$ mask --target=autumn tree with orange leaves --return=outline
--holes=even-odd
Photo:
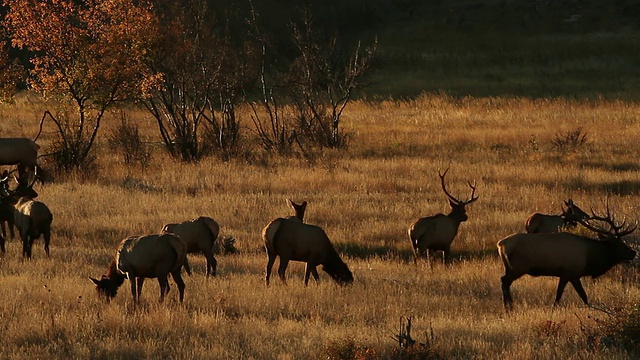
[[[72,104],[67,107],[44,112],[55,124],[58,136],[55,146],[55,165],[62,170],[84,169],[92,163],[91,150],[105,113],[116,102],[132,98],[138,91],[140,82],[145,75],[142,65],[147,58],[149,44],[153,41],[156,23],[151,4],[144,0],[5,0],[3,4],[9,8],[4,24],[10,33],[14,47],[28,50],[34,55],[30,60],[32,65],[28,85],[46,96],[61,100],[59,104]]]

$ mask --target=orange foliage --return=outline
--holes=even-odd
[[[13,45],[19,48],[25,48],[36,53],[31,61],[34,66],[30,83],[33,88],[46,94],[51,92],[69,95],[82,107],[86,100],[93,101],[102,106],[111,102],[129,97],[136,87],[142,73],[141,66],[148,52],[148,46],[153,41],[156,22],[150,3],[145,1],[99,0],[86,0],[80,3],[69,0],[5,0],[5,5],[10,7],[4,23],[12,34]]]

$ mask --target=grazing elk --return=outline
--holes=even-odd
[[[0,165],[17,165],[18,169],[19,181],[23,183],[27,177],[28,172],[32,172],[35,173],[37,168],[37,154],[40,146],[33,141],[27,138],[0,138]]]
[[[588,219],[590,216],[581,209],[569,198],[568,201],[564,201],[565,206],[561,215],[548,215],[537,213],[532,214],[527,220],[526,225],[526,229],[527,233],[555,233],[567,228],[571,228],[576,227],[579,221]]]
[[[443,262],[448,264],[451,244],[457,234],[460,224],[468,219],[466,212],[465,207],[479,199],[475,194],[476,188],[475,184],[468,183],[472,190],[470,199],[463,201],[459,200],[454,197],[447,191],[445,183],[445,177],[449,169],[447,169],[443,174],[439,173],[442,189],[448,198],[451,209],[450,213],[446,215],[440,213],[429,217],[424,217],[419,219],[412,224],[408,230],[408,233],[414,255],[414,263],[417,263],[418,256],[425,254],[428,261],[431,251],[443,251]]]
[[[265,247],[268,257],[265,280],[268,286],[271,273],[276,257],[280,257],[278,272],[280,279],[286,284],[285,274],[289,261],[300,261],[306,263],[304,281],[305,287],[308,283],[310,274],[312,274],[315,280],[320,281],[316,266],[323,265],[322,269],[330,275],[332,279],[342,285],[353,282],[353,275],[346,264],[342,260],[330,241],[323,229],[317,226],[302,223],[298,217],[289,217],[287,218],[278,218],[270,222],[262,231],[262,237],[265,243]]]
[[[168,277],[170,273],[178,287],[180,303],[184,298],[185,284],[181,275],[183,265],[188,275],[192,275],[187,258],[187,246],[179,237],[173,234],[153,234],[155,235],[133,236],[129,237],[120,242],[106,274],[102,276],[100,280],[90,277],[96,288],[98,294],[105,296],[107,301],[116,296],[118,288],[124,283],[125,278],[129,279],[134,302],[139,303],[142,289],[145,278],[157,278],[160,286],[160,302],[164,301],[164,296],[170,291]]]
[[[193,253],[202,252],[206,259],[207,265],[206,276],[216,276],[217,262],[213,254],[214,245],[220,230],[220,226],[216,221],[209,217],[201,217],[180,223],[165,224],[160,232],[165,233],[173,233],[177,235],[184,241],[187,246],[187,253]]]
[[[1,207],[8,211],[7,206],[12,207],[13,219],[9,224],[11,230],[11,222],[18,229],[23,245],[23,256],[31,258],[33,242],[43,234],[45,244],[44,248],[48,258],[50,255],[49,248],[51,233],[51,225],[53,217],[47,206],[43,202],[32,200],[39,195],[33,188],[33,182],[26,184],[18,182],[18,187],[14,190],[10,190],[8,184],[8,177],[0,179],[0,186],[3,190],[3,194],[0,200]],[[5,253],[5,238],[0,239],[0,250]]]
[[[586,220],[580,220],[581,224],[598,234],[598,239],[591,238],[571,233],[524,233],[511,235],[501,240],[497,244],[499,254],[504,264],[505,274],[501,279],[504,305],[507,310],[512,309],[512,300],[510,292],[510,285],[516,280],[526,274],[533,276],[551,276],[559,278],[554,306],[558,304],[562,296],[566,284],[571,283],[583,302],[588,305],[588,299],[580,279],[585,276],[596,278],[604,274],[614,266],[625,261],[632,261],[637,253],[622,241],[622,237],[635,231],[637,225],[627,227],[625,223],[617,224],[611,215],[607,206],[607,216],[603,217],[592,214],[591,220],[601,221],[608,224],[608,229],[592,225]]]

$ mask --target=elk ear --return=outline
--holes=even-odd
[[[88,278],[96,285],[100,285],[101,281],[91,277]]]
[[[303,201],[301,204],[301,207],[306,208],[307,204],[307,201]]]
[[[454,208],[459,204],[451,200],[449,200],[449,203],[451,208]]]

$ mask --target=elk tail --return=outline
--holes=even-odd
[[[213,241],[211,242],[215,242],[217,239],[220,231],[220,227],[218,223],[214,220],[208,217],[201,217],[200,219],[203,221],[210,233]]]
[[[538,213],[531,215],[527,220],[525,228],[527,233],[535,233],[540,224],[541,220],[541,219]]]
[[[279,218],[274,220],[273,220],[263,229],[262,233],[262,237],[265,243],[265,247],[269,253],[270,252],[276,251],[276,245],[274,241],[276,235],[281,225],[283,218]]]
[[[168,237],[171,245],[174,249],[177,256],[176,261],[171,271],[172,272],[179,270],[183,265],[188,275],[191,275],[191,271],[190,266],[187,259],[187,246],[178,236],[172,235]]]
[[[511,269],[512,269],[512,265],[511,265],[506,252],[506,248],[504,244],[501,242],[499,242],[497,246],[498,248],[498,252],[506,268]]]

